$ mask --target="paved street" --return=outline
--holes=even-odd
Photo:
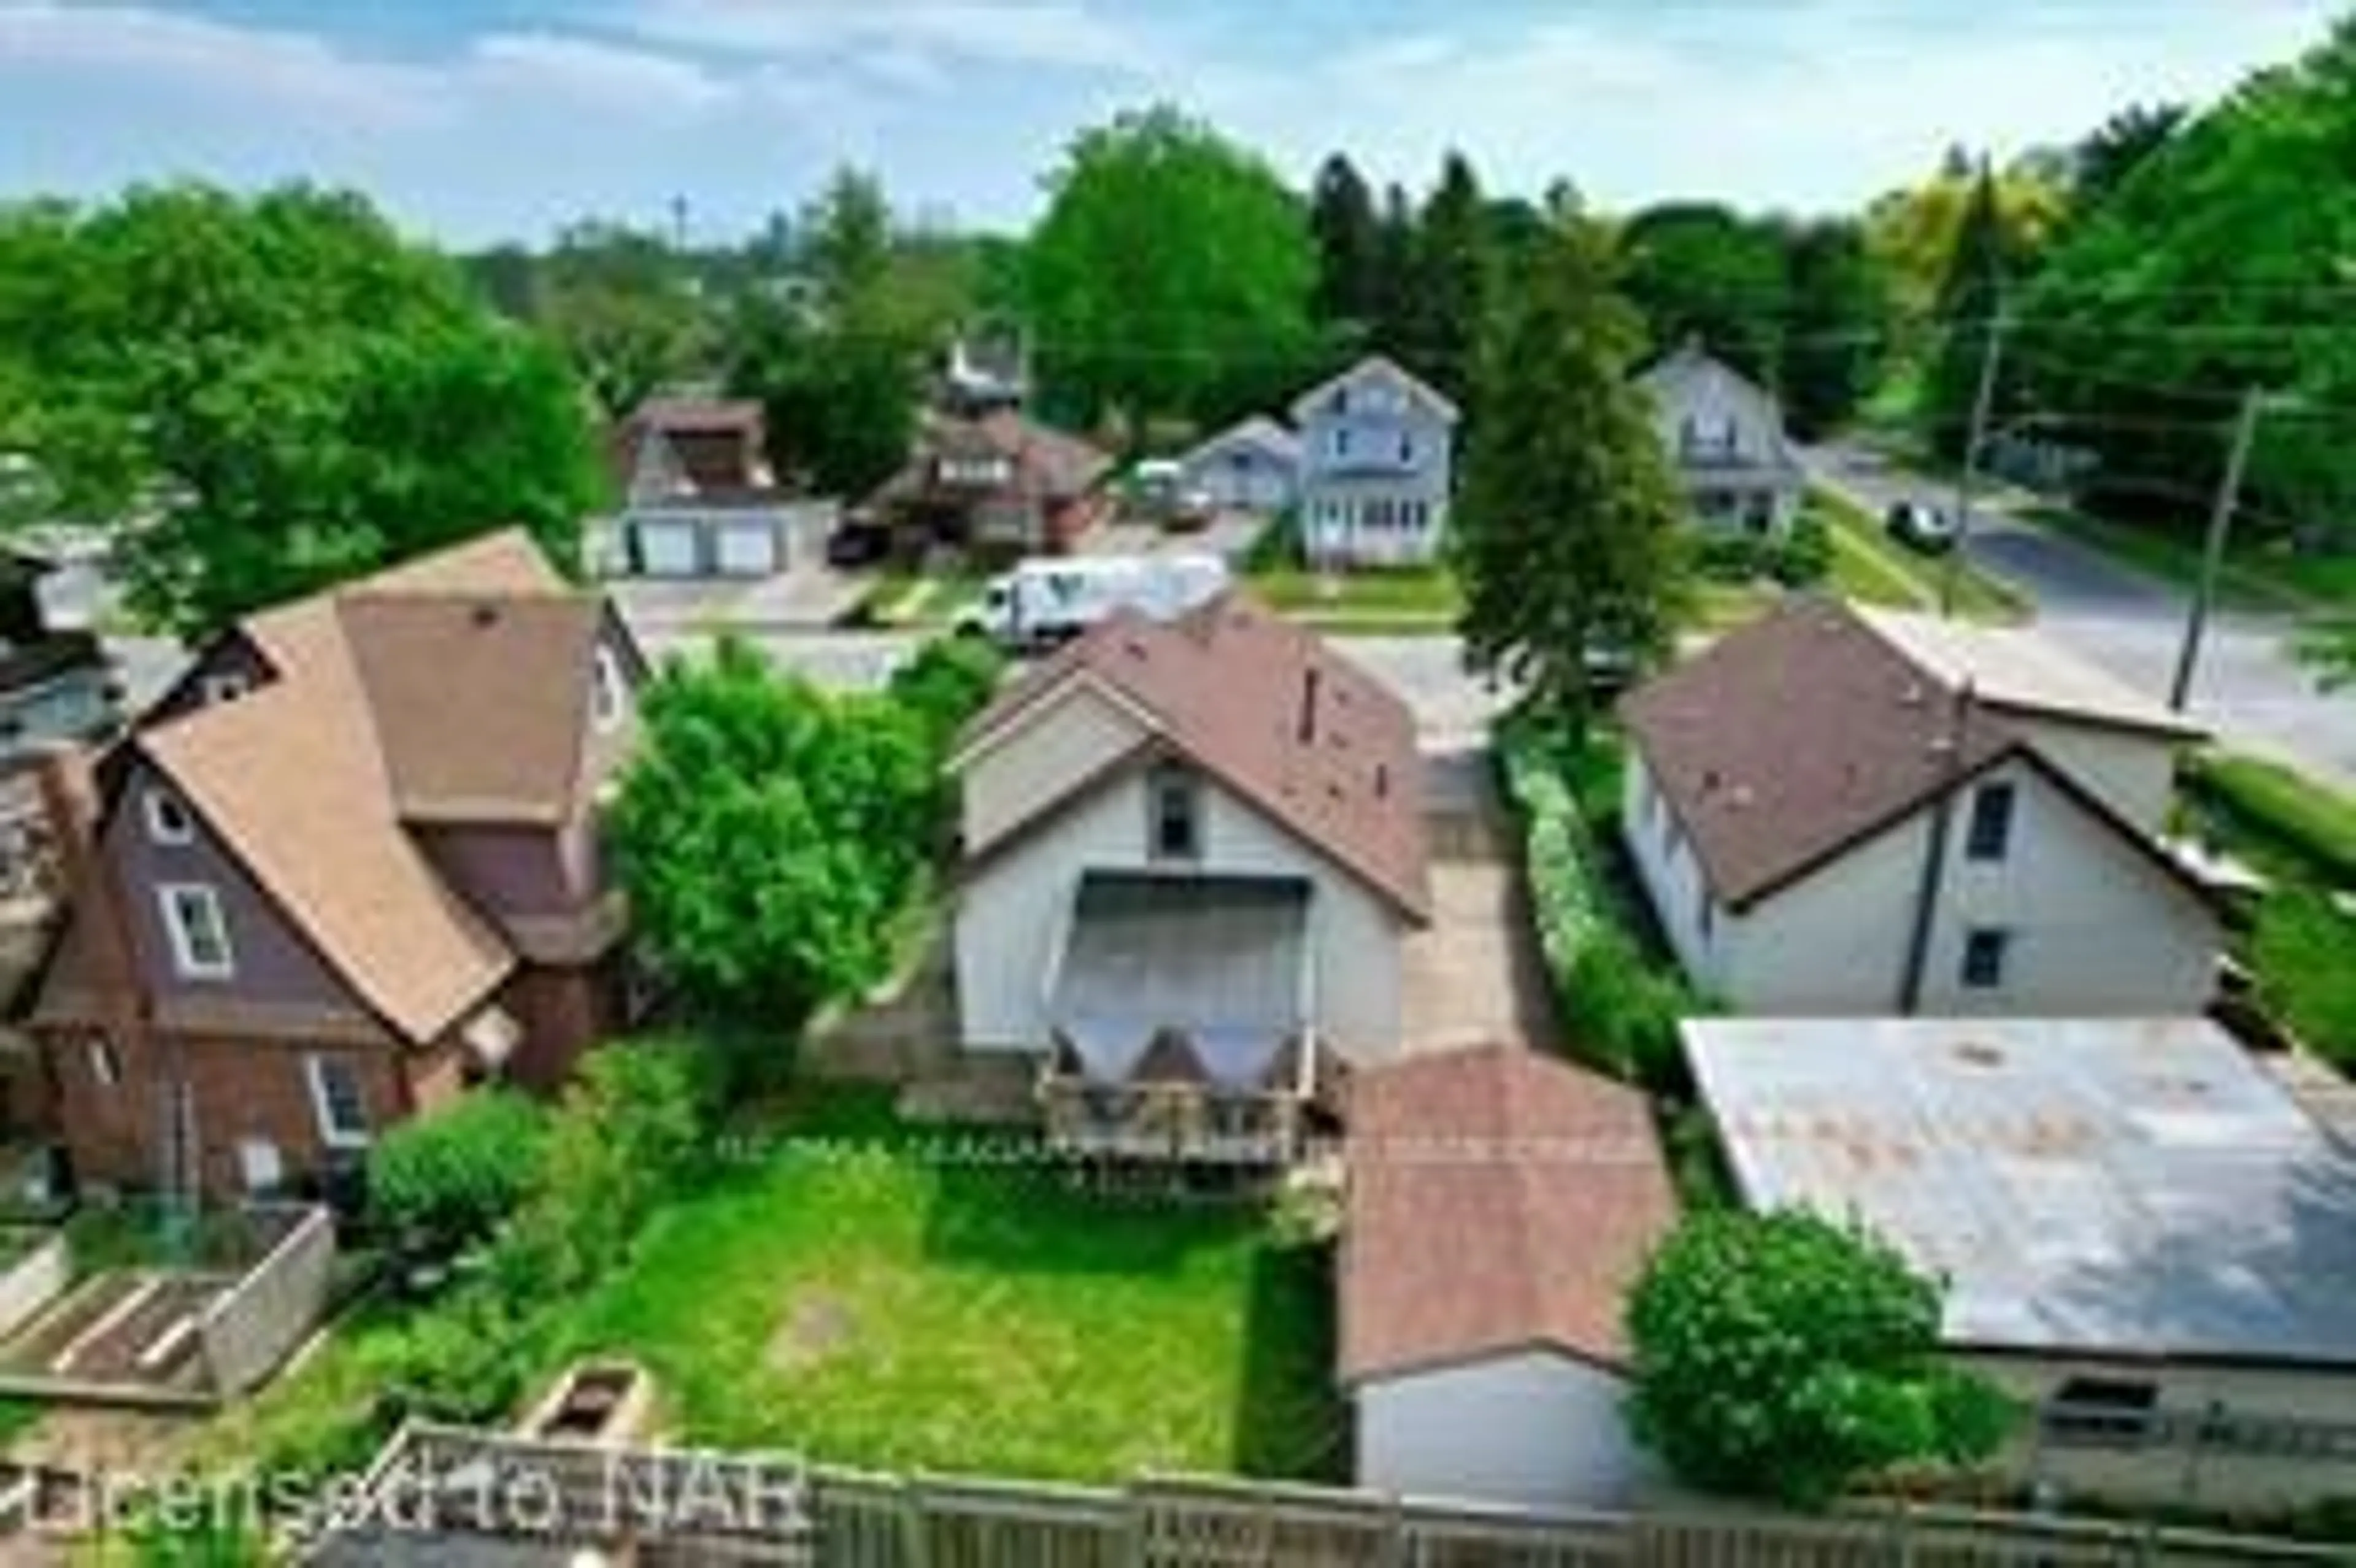
[[[2167,696],[2190,607],[2183,591],[2012,514],[2000,498],[1977,504],[1967,548],[1974,564],[2021,589],[2036,602],[2039,626],[2076,653],[2156,696]],[[2288,650],[2294,626],[2285,618],[2234,611],[2211,618],[2193,695],[2192,714],[2237,744],[2274,752],[2356,787],[2356,696],[2322,694]],[[1897,499],[1919,499],[1951,507],[1952,486],[1901,470],[1851,446],[1835,443],[1803,452],[1813,478],[1879,517]]]

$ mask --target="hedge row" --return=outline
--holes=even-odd
[[[1680,977],[1650,959],[1643,944],[1621,923],[1604,871],[1604,853],[1580,813],[1558,744],[1525,728],[1510,728],[1499,737],[1499,752],[1507,790],[1524,822],[1526,878],[1540,945],[1575,1053],[1614,1075],[1665,1093],[1682,1088],[1678,1023],[1700,1007]]]

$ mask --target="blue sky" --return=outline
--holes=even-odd
[[[2337,0],[0,0],[0,194],[103,192],[129,180],[193,175],[244,186],[297,176],[366,187],[407,225],[455,244],[533,237],[587,211],[658,222],[680,195],[700,234],[729,235],[802,197],[838,162],[875,167],[903,204],[982,226],[1018,226],[1037,208],[1039,177],[1075,129],[1128,105],[1172,98],[1258,146],[1295,179],[1340,145],[1376,177],[1425,182],[1446,147],[1462,146],[1494,186],[1534,190],[1560,175],[1613,208],[1679,194],[1806,211],[1847,208],[1923,170],[1954,141],[1998,151],[2071,139],[2126,102],[2215,97],[2254,66],[2287,58],[2323,35]]]

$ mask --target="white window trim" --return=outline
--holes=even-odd
[[[366,1148],[372,1141],[372,1129],[365,1125],[356,1131],[337,1125],[333,1116],[332,1103],[327,1092],[325,1074],[329,1057],[316,1053],[305,1056],[305,1081],[310,1092],[316,1124],[323,1145],[333,1149]],[[361,1098],[362,1116],[366,1116],[365,1090],[347,1058],[332,1058],[347,1071],[355,1072],[354,1084]]]
[[[142,793],[142,815],[147,837],[152,843],[161,846],[184,846],[193,842],[195,836],[194,821],[187,806],[169,792],[159,785],[149,785]],[[164,816],[166,811],[177,817],[177,827],[167,824]]]
[[[122,1063],[112,1040],[103,1035],[92,1038],[88,1044],[88,1065],[92,1079],[102,1087],[112,1089],[119,1087],[122,1081]]]
[[[159,884],[156,890],[159,909],[177,974],[188,979],[224,979],[235,975],[235,955],[227,920],[217,889],[209,884],[175,882]],[[190,949],[187,932],[181,923],[179,901],[184,898],[199,901],[210,908],[222,955],[219,963],[200,961]]]

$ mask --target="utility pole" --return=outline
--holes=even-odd
[[[1969,429],[1954,490],[1955,534],[1940,579],[1939,606],[1942,616],[1952,616],[1969,541],[1973,494],[1980,454],[1988,436],[1988,427],[2000,371],[2007,323],[2000,303],[1991,314]]]
[[[2201,573],[2194,590],[2169,699],[2171,709],[2181,712],[2189,700],[2207,623],[2212,606],[2246,466],[2267,396],[2253,387],[2244,393],[2221,485],[2214,500],[2206,538]]]

